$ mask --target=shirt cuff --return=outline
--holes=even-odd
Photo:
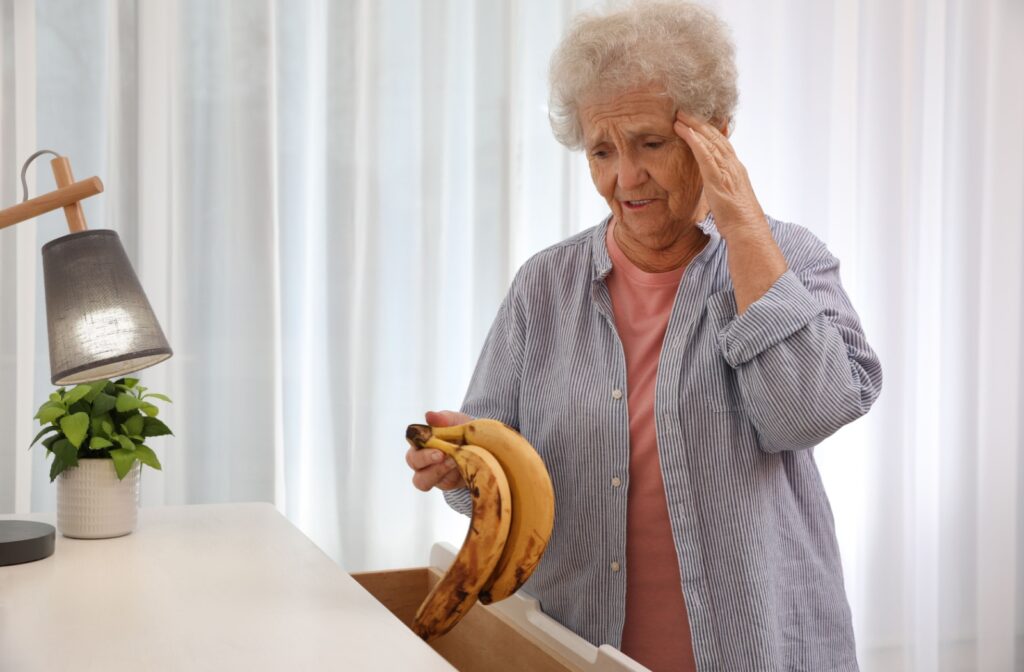
[[[804,327],[823,309],[792,271],[786,271],[769,289],[766,293],[730,322],[719,334],[719,343],[722,354],[731,367],[735,368],[749,361],[766,350],[783,341]]]
[[[469,489],[464,487],[443,491],[443,495],[448,505],[456,511],[468,516],[472,515],[473,504]]]

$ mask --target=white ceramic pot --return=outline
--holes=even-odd
[[[136,528],[139,497],[139,484],[141,465],[137,460],[123,480],[118,480],[112,459],[80,459],[77,466],[63,471],[58,478],[57,501],[57,527],[65,537],[93,539],[116,537],[130,534]]]

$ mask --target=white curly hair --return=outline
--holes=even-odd
[[[673,2],[661,0],[637,0],[626,6],[606,12],[590,12],[577,15],[553,55],[550,66],[549,118],[556,139],[569,149],[582,149],[584,141],[578,112],[581,104],[589,96],[618,94],[647,85],[662,86],[680,109],[692,115],[718,123],[731,122],[738,98],[734,48],[727,25],[709,10],[691,2]]]

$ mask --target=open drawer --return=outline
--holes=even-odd
[[[609,645],[594,646],[543,613],[535,599],[519,593],[498,603],[486,606],[478,604],[447,634],[431,642],[431,646],[455,667],[464,672],[560,672],[564,671],[597,672],[640,672],[648,669]],[[409,627],[420,604],[454,558],[457,550],[447,544],[435,544],[431,551],[430,566],[403,570],[357,573],[351,576]]]

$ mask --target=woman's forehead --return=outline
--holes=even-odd
[[[580,119],[588,143],[595,141],[612,130],[627,135],[641,135],[645,133],[663,133],[666,129],[671,130],[675,114],[675,105],[671,98],[662,91],[638,90],[610,96],[592,98],[580,106]]]

